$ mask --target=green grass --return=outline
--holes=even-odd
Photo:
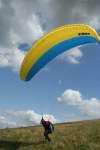
[[[56,124],[55,127],[55,132],[51,135],[50,136],[52,140],[53,141],[49,143],[49,142],[43,140],[43,133],[42,135],[43,130],[41,126],[29,127],[25,128],[9,129],[1,129],[0,132],[0,150],[100,150],[100,120],[94,120],[92,121],[86,121],[70,123]]]

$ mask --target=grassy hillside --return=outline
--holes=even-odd
[[[43,141],[43,136],[42,134],[43,130],[41,127],[41,126],[32,127],[13,129],[4,129],[0,130],[0,150],[100,150],[100,120],[96,120],[92,121],[86,121],[70,123],[58,124],[55,125],[55,130],[54,134],[50,135],[52,139],[52,141],[51,143]]]

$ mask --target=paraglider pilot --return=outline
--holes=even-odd
[[[44,136],[46,141],[47,139],[50,143],[51,140],[49,136],[49,134],[50,134],[54,131],[54,127],[52,123],[49,121],[45,121],[42,116],[41,122],[40,122],[44,128]]]

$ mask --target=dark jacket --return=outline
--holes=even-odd
[[[43,124],[44,129],[49,131],[49,133],[52,133],[54,131],[54,127],[52,123],[49,121],[45,121],[43,118],[41,121],[42,126]]]

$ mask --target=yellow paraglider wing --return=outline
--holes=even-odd
[[[55,29],[45,35],[33,45],[32,46],[29,50],[24,59],[22,64],[20,72],[20,76],[21,80],[23,80],[27,81],[31,79],[41,68],[58,55],[65,51],[70,49],[76,46],[88,43],[94,43],[100,41],[100,38],[96,31],[94,29],[87,25],[81,24],[73,24],[69,25],[66,25]]]

